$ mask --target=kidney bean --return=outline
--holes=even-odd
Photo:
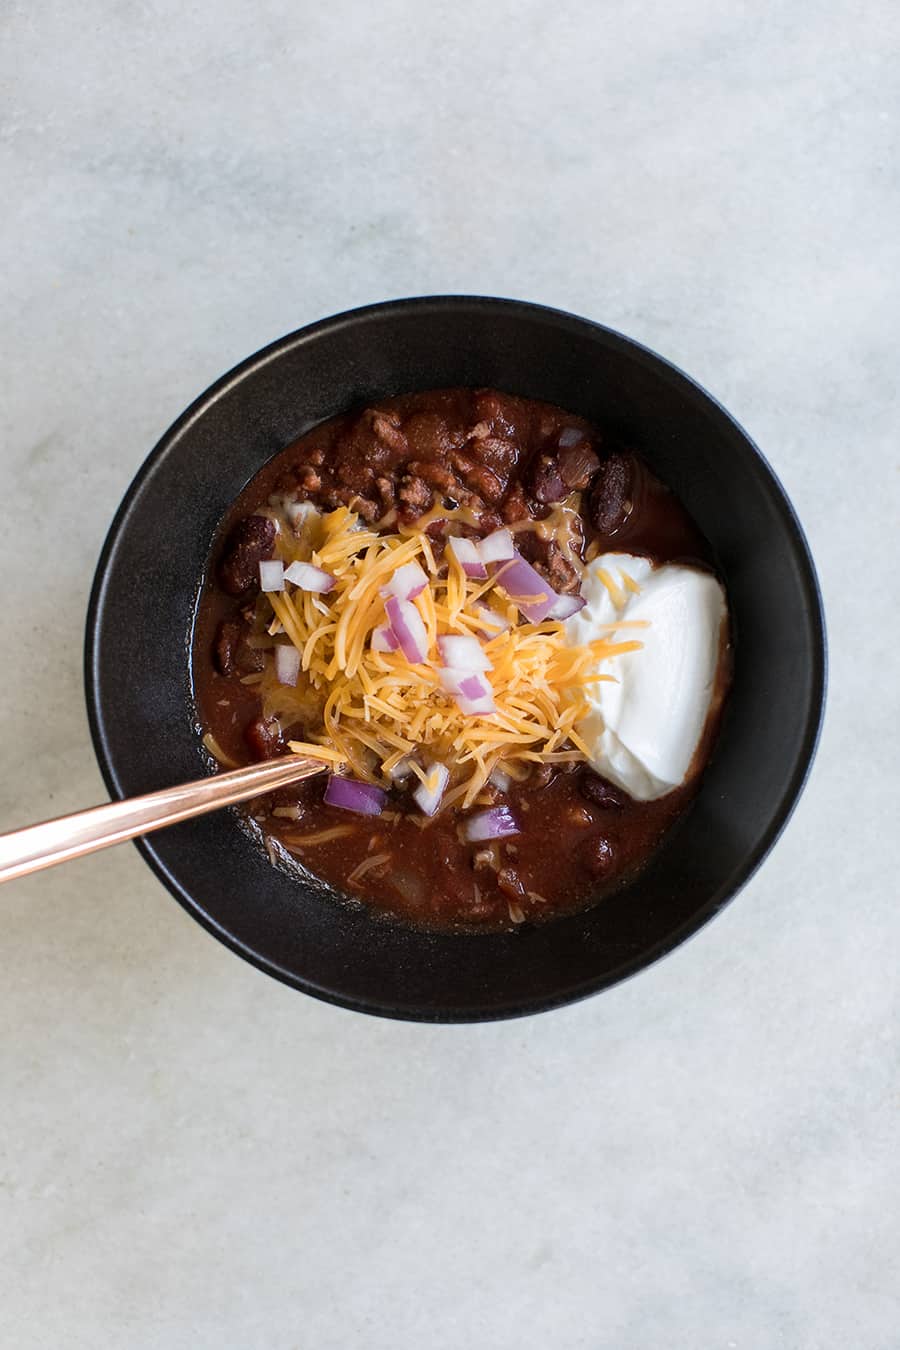
[[[559,461],[554,457],[543,453],[536,456],[528,467],[526,485],[529,492],[536,501],[546,505],[562,501],[568,494],[568,488],[561,475]]]
[[[216,632],[213,651],[215,665],[220,674],[227,676],[235,674],[244,675],[260,671],[264,668],[265,660],[263,651],[250,646],[246,641],[248,626],[239,619],[234,617],[221,621]]]
[[[497,875],[497,886],[505,896],[513,900],[521,900],[527,898],[527,889],[518,874],[511,868],[502,868]]]
[[[222,676],[229,676],[235,673],[236,668],[235,659],[235,653],[243,631],[240,622],[236,620],[224,620],[219,624],[216,634],[214,645],[214,662],[217,669]]]
[[[237,523],[228,536],[218,571],[220,584],[227,593],[234,596],[241,596],[259,584],[259,563],[272,557],[276,535],[276,525],[269,517],[250,515]]]
[[[409,520],[415,520],[430,508],[433,502],[433,495],[430,487],[419,477],[412,475],[406,475],[401,481],[398,494],[401,502],[401,510],[405,518]]]
[[[274,758],[281,754],[284,748],[280,727],[276,721],[259,716],[252,721],[244,730],[244,739],[255,759],[262,760]]]
[[[631,498],[634,476],[634,464],[631,456],[615,451],[601,465],[591,491],[589,506],[592,523],[601,534],[611,535],[623,524],[630,512],[632,504]]]
[[[585,798],[604,809],[621,810],[625,804],[625,795],[600,775],[585,771],[582,776],[579,785],[579,789]]]

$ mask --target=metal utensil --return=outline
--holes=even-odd
[[[325,763],[297,755],[289,755],[267,762],[219,774],[149,794],[84,810],[0,835],[0,884],[179,822],[245,800],[301,780],[325,770]]]

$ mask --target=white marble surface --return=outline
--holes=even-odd
[[[159,433],[222,370],[280,333],[335,310],[389,296],[454,290],[519,295],[592,315],[660,349],[717,393],[759,440],[795,500],[818,559],[831,628],[830,711],[815,773],[787,835],[738,902],[685,948],[636,980],[581,1006],[517,1023],[449,1029],[393,1024],[344,1013],[289,992],[232,957],[187,918],[128,847],[4,889],[0,1023],[0,1344],[19,1350],[307,1350],[459,1350],[708,1350],[893,1350],[900,1339],[897,1257],[900,1237],[897,771],[898,282],[897,7],[888,0],[795,0],[790,4],[670,0],[423,4],[400,0],[199,5],[10,3],[0,43],[2,638],[0,821],[9,826],[101,796],[82,704],[79,648],[92,568],[118,498]]]

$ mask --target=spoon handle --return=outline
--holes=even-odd
[[[164,827],[251,798],[321,772],[326,764],[303,756],[289,755],[267,762],[208,777],[178,786],[77,812],[0,835],[0,883],[5,882]]]

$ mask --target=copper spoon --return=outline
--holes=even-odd
[[[326,769],[323,762],[298,755],[288,755],[277,759],[209,777],[134,798],[103,805],[5,833],[0,835],[0,884],[199,815],[258,796],[263,793],[299,781]]]

